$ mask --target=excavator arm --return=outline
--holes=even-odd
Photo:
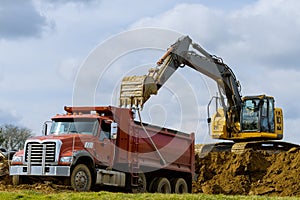
[[[152,94],[157,94],[158,90],[162,87],[178,68],[186,66],[190,67],[198,72],[207,76],[216,81],[221,94],[225,95],[227,100],[226,104],[224,98],[221,98],[222,105],[226,112],[230,125],[233,122],[238,122],[240,117],[240,111],[242,102],[240,93],[239,84],[231,69],[225,64],[221,58],[212,55],[203,49],[200,45],[193,43],[191,39],[187,36],[183,36],[171,46],[158,62],[156,67],[150,69],[148,75],[144,76],[134,76],[124,77],[121,85],[120,96],[120,107],[134,106],[142,108],[145,102],[149,99]]]

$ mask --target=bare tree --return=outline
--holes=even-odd
[[[10,124],[6,124],[1,127],[0,140],[0,146],[9,150],[18,150],[23,148],[24,146],[25,141],[30,137],[32,136],[32,131],[29,129],[24,127],[20,127],[15,125]]]

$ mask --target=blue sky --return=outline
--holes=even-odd
[[[277,105],[283,108],[285,120],[285,140],[300,143],[300,137],[297,130],[300,123],[300,107],[298,103],[300,82],[300,68],[298,64],[298,58],[300,51],[300,17],[299,12],[300,2],[295,0],[271,0],[223,1],[219,0],[179,1],[168,0],[164,1],[124,1],[118,0],[106,1],[90,0],[86,1],[74,0],[45,0],[18,0],[14,1],[6,0],[0,0],[0,7],[0,124],[11,123],[25,126],[33,130],[36,134],[40,134],[43,122],[58,113],[63,113],[63,105],[72,105],[74,86],[82,65],[84,61],[97,46],[112,37],[120,33],[139,28],[152,27],[171,30],[190,36],[211,53],[222,57],[227,64],[233,69],[242,86],[242,95],[251,95],[264,93],[275,97]],[[165,89],[145,109],[143,118],[153,123],[187,131],[197,132],[197,142],[211,142],[207,134],[206,115],[205,108],[212,92],[207,92],[206,86],[211,84],[206,78],[187,69],[181,71],[173,78]],[[174,95],[169,89],[178,87],[176,78],[188,81],[191,89],[197,95],[197,103],[191,108],[198,110],[197,114],[191,113],[186,113],[180,117],[185,118],[184,124],[178,125],[175,115],[167,114],[171,111],[177,112],[176,104],[170,103]],[[162,55],[162,51],[146,51],[141,53],[129,54],[112,65],[112,69],[130,70],[130,66],[141,66],[146,69],[150,63],[154,63]],[[101,84],[96,92],[97,104],[103,105],[116,103],[116,92],[112,90],[116,84],[113,80],[119,80],[116,71],[112,70],[115,78]],[[170,39],[157,38],[157,40],[170,44],[174,41]]]

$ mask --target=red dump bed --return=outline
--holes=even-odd
[[[115,146],[114,156],[114,165],[117,169],[118,166],[125,167],[126,165],[131,166],[132,163],[138,163],[139,168],[144,168],[144,170],[165,169],[177,171],[181,172],[194,173],[194,133],[188,134],[173,130],[147,124],[140,125],[142,123],[134,121],[132,112],[130,109],[109,106],[105,107],[66,107],[65,110],[70,113],[76,112],[79,113],[89,113],[92,111],[96,112],[99,118],[110,119],[118,123],[118,129],[117,138],[114,142]]]

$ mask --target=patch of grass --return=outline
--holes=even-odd
[[[162,200],[166,199],[173,200],[223,200],[241,200],[239,199],[248,200],[289,200],[300,199],[300,197],[277,197],[255,196],[235,196],[217,195],[195,194],[186,194],[182,195],[172,194],[153,194],[151,193],[139,194],[116,193],[100,191],[102,192],[65,192],[54,194],[55,193],[47,194],[33,190],[23,190],[25,191],[7,192],[0,192],[0,199],[3,200],[22,199],[20,200],[34,199],[49,200],[53,199],[58,200],[69,200],[94,199],[117,200]]]

